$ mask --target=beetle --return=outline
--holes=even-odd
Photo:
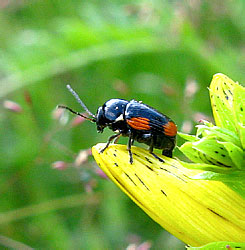
[[[153,153],[153,148],[162,149],[162,155],[169,157],[172,157],[172,152],[175,146],[176,141],[177,127],[175,123],[170,118],[151,107],[138,101],[134,100],[129,101],[122,99],[110,99],[98,108],[96,115],[90,112],[83,102],[81,100],[76,92],[72,89],[70,85],[67,85],[68,90],[73,94],[77,101],[91,117],[87,117],[79,112],[74,111],[67,106],[59,105],[58,108],[66,109],[73,113],[93,122],[97,124],[97,132],[102,133],[106,127],[117,133],[109,137],[107,144],[100,152],[102,154],[112,141],[116,142],[120,136],[125,136],[129,137],[127,148],[129,155],[129,162],[133,164],[133,158],[131,148],[135,140],[141,143],[147,144],[149,147],[149,152],[156,158],[161,161],[164,161]]]

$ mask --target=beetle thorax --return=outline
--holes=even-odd
[[[125,130],[124,114],[128,101],[120,99],[112,99],[108,101],[103,105],[104,106],[99,107],[96,115],[96,120],[97,128],[98,132],[103,132],[103,129],[108,126],[108,127],[114,131],[119,130]]]

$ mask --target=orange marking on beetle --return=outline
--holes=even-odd
[[[175,136],[177,133],[177,127],[174,122],[171,121],[169,122],[164,125],[163,126],[165,135],[170,136]]]
[[[140,117],[134,117],[130,119],[128,119],[126,120],[129,125],[133,128],[139,130],[150,130],[149,120],[148,118]]]

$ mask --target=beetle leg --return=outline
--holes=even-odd
[[[129,135],[128,146],[127,144],[127,149],[129,153],[130,160],[130,164],[134,163],[133,162],[133,158],[132,154],[131,147],[132,146],[134,142],[134,137],[133,139],[131,132]]]
[[[117,144],[118,141],[122,134],[121,133],[114,139],[113,143],[116,144]]]
[[[152,138],[149,150],[150,154],[152,154],[155,158],[161,162],[164,162],[164,160],[159,157],[155,154],[153,153],[154,145],[154,139]]]
[[[174,149],[166,149],[162,151],[162,155],[172,158],[172,150]]]
[[[154,146],[153,147],[154,142],[153,144],[153,140],[152,138],[151,143],[149,149],[149,151],[152,155],[153,154],[153,150]]]
[[[114,138],[116,141],[117,137],[119,138],[121,134],[121,131],[120,133],[112,135],[113,136],[110,136],[106,145],[101,151],[100,149],[100,153],[103,153],[104,151],[109,145]]]

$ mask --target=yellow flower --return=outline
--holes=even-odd
[[[92,148],[93,156],[100,167],[114,183],[115,183],[140,207],[154,220],[164,228],[182,241],[192,246],[199,246],[218,241],[241,242],[245,242],[245,204],[242,195],[242,188],[237,192],[231,188],[236,181],[231,181],[229,186],[220,181],[212,180],[212,173],[216,178],[227,178],[227,172],[223,166],[223,162],[218,166],[214,163],[219,162],[216,158],[213,162],[208,162],[202,161],[212,148],[217,148],[212,143],[222,142],[224,146],[225,141],[220,138],[229,138],[230,134],[225,133],[231,128],[231,132],[238,134],[239,138],[243,135],[243,117],[239,115],[234,123],[230,120],[225,124],[218,111],[214,111],[214,115],[222,129],[206,123],[204,128],[199,128],[199,133],[197,136],[181,135],[190,140],[184,148],[185,153],[189,154],[195,158],[196,150],[196,146],[201,152],[196,155],[201,156],[193,165],[157,154],[163,161],[163,163],[150,154],[147,150],[137,147],[132,147],[133,158],[134,160],[133,164],[129,164],[129,159],[128,152],[125,145],[111,145],[101,154],[100,150],[105,147],[105,144],[98,144]],[[231,164],[235,174],[234,180],[239,180],[239,176],[236,176],[237,172],[242,173],[240,165],[233,158],[228,152],[225,164]],[[244,141],[239,139],[239,147],[235,142],[231,145],[239,148],[244,156],[243,146]],[[200,145],[200,140],[206,140],[209,142]],[[237,132],[237,121],[239,121],[239,128],[241,132]],[[214,78],[219,87],[221,82],[217,82],[217,74]],[[226,98],[227,103],[231,104],[232,99]],[[234,92],[226,93],[222,89],[223,96]],[[212,103],[216,108],[216,102],[212,99]],[[231,149],[230,143],[225,149]],[[220,74],[218,77],[219,80],[224,76]],[[210,99],[218,98],[215,91],[215,97]],[[215,85],[211,84],[211,91]],[[230,119],[230,115],[225,117]],[[198,138],[199,134],[203,138]],[[198,167],[199,170],[192,168]],[[231,174],[231,170],[227,171]],[[241,153],[239,150],[237,154]]]
[[[191,170],[184,167],[176,160],[159,155],[165,162],[162,163],[155,159],[147,150],[137,147],[132,147],[134,162],[132,165],[129,163],[128,152],[125,145],[112,145],[102,154],[98,153],[106,144],[98,144],[92,148],[93,155],[98,164],[111,180],[115,182],[123,191],[155,221],[168,231],[184,242],[193,246],[198,246],[215,241],[236,241],[241,242],[245,240],[245,225],[244,200],[237,194],[221,182],[201,180],[193,180],[188,177],[193,176],[201,172],[197,170]]]

